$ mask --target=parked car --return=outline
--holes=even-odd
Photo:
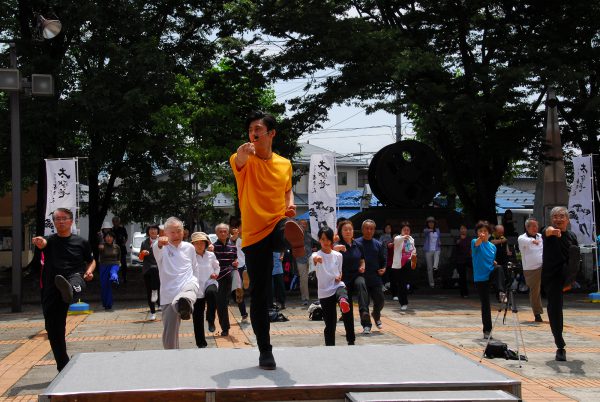
[[[139,259],[140,248],[142,243],[146,238],[145,233],[139,232],[135,232],[133,235],[132,241],[130,245],[131,252],[130,255],[130,265],[137,265],[141,266],[142,262]]]
[[[210,238],[211,243],[215,243],[217,240],[217,235],[215,234],[208,234],[209,240]]]

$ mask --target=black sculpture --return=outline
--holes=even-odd
[[[384,206],[400,208],[420,208],[430,203],[440,188],[441,174],[441,162],[430,147],[423,143],[412,140],[407,140],[391,144],[383,148],[374,155],[369,167],[369,182],[373,193]]]

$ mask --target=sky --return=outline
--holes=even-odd
[[[364,158],[370,159],[372,155],[388,144],[395,142],[395,131],[396,119],[394,115],[381,111],[368,115],[363,108],[342,105],[332,107],[329,111],[329,120],[322,124],[323,128],[317,132],[307,133],[299,138],[300,143],[308,142],[340,154],[357,154],[362,153]],[[306,82],[301,79],[290,81],[279,81],[274,86],[277,102],[284,102],[301,95],[305,92],[303,88]],[[402,117],[402,133],[405,140],[412,135],[411,126],[405,117]]]

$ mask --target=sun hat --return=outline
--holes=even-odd
[[[197,241],[205,241],[209,244],[211,244],[211,242],[207,234],[203,232],[194,232],[191,236],[191,243],[193,243]]]

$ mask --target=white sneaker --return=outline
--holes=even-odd
[[[156,314],[152,314],[149,316],[149,320],[151,321],[155,321],[156,319]]]
[[[158,299],[158,290],[152,290],[151,296],[150,300],[152,301],[150,302],[156,302]]]
[[[398,297],[394,296],[393,299],[393,301],[398,301],[399,300]]]
[[[399,308],[403,311],[407,310],[407,307],[409,306],[405,305],[401,305],[401,308]]]
[[[369,327],[363,327],[363,332],[361,332],[365,335],[369,335],[371,332],[371,328]]]
[[[382,329],[383,326],[381,321],[375,321],[376,325],[378,329]]]

